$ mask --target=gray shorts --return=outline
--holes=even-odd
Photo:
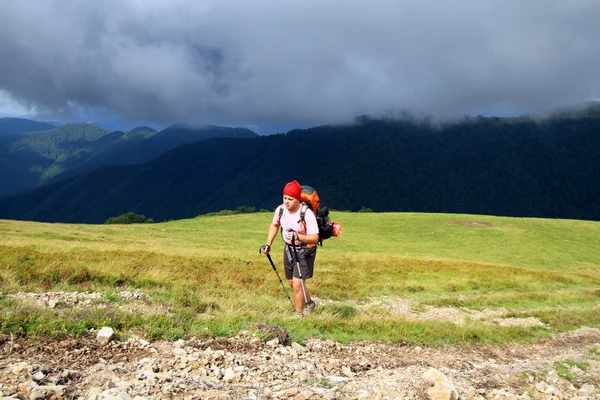
[[[316,255],[316,247],[305,247],[297,248],[295,253],[292,247],[286,245],[284,248],[284,253],[283,257],[284,261],[284,267],[286,279],[299,278],[298,270],[296,262],[296,253],[300,264],[300,268],[302,275],[302,279],[307,279],[312,278],[313,274]]]

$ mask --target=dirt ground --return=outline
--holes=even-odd
[[[244,331],[235,337],[204,340],[192,337],[174,342],[149,342],[137,337],[101,344],[92,332],[88,338],[62,340],[14,338],[10,335],[0,335],[0,397],[29,399],[56,398],[109,399],[260,399],[264,398],[295,399],[535,399],[600,399],[600,329],[583,327],[533,344],[513,344],[505,346],[482,344],[470,347],[451,347],[437,348],[404,344],[374,343],[356,343],[344,345],[327,340],[311,339],[304,345],[290,342],[282,328],[256,325],[267,339],[259,339]],[[450,314],[459,324],[464,315],[431,308],[411,317],[447,321]],[[399,300],[386,305],[396,308],[397,313],[409,314],[409,304]],[[501,310],[496,313],[500,319],[503,314]]]

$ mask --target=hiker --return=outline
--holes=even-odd
[[[273,242],[280,229],[282,237],[285,244],[283,252],[284,267],[286,278],[293,289],[295,310],[298,316],[302,316],[305,306],[310,313],[317,305],[311,298],[306,285],[306,279],[312,278],[316,253],[316,246],[319,240],[319,231],[315,215],[310,209],[306,210],[303,222],[300,216],[302,207],[301,200],[302,189],[300,184],[295,180],[285,185],[283,192],[283,204],[277,207],[268,230],[267,242],[261,247],[263,254],[269,254]]]

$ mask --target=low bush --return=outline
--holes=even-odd
[[[120,215],[117,217],[112,217],[106,220],[104,224],[124,224],[145,223],[155,223],[151,218],[147,218],[143,215],[140,215],[132,212],[128,212]]]

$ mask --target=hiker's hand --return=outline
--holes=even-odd
[[[299,236],[297,232],[292,230],[285,232],[285,239],[293,242],[299,241]]]
[[[261,252],[266,255],[269,254],[271,246],[268,244],[264,244],[261,248]]]

